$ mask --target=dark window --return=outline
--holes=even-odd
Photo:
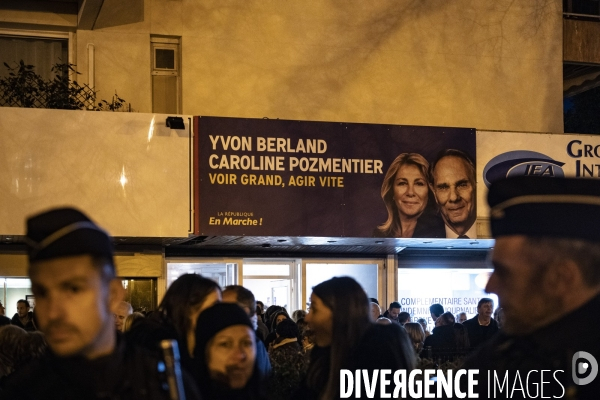
[[[122,277],[121,280],[126,291],[126,295],[124,300],[130,303],[135,311],[154,311],[157,306],[157,293],[156,289],[157,285],[157,280],[154,278],[128,278]]]
[[[563,11],[566,13],[589,15],[600,16],[600,0],[563,0]]]
[[[170,49],[155,49],[156,55],[155,54],[156,60],[156,64],[155,68],[160,69],[175,69],[175,51]]]
[[[50,70],[56,63],[68,63],[68,39],[37,38],[16,36],[0,36],[0,77],[8,76],[8,72],[3,63],[7,63],[11,67],[16,67],[22,59],[26,65],[32,65],[35,67],[34,71],[45,79],[50,79],[54,78],[54,73]]]

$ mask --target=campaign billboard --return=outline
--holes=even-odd
[[[552,134],[543,133],[501,132],[477,131],[477,170],[479,174],[478,179],[478,214],[482,217],[487,217],[489,212],[486,199],[487,189],[492,182],[498,179],[515,176],[541,176],[553,178],[572,177],[596,179],[600,178],[600,137],[596,135]]]
[[[331,237],[446,237],[446,221],[453,227],[462,219],[473,225],[476,212],[474,179],[464,176],[474,173],[476,146],[474,129],[349,123],[212,117],[195,117],[196,152],[196,234],[212,236],[306,236]],[[453,153],[439,162],[437,192],[430,184],[429,167],[443,151]]]

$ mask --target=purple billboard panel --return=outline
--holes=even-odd
[[[198,117],[196,121],[197,146],[196,153],[196,234],[214,236],[310,236],[345,237],[451,237],[451,230],[458,236],[474,229],[475,205],[475,129],[257,119]],[[429,168],[443,151],[447,154],[436,165],[432,175]]]

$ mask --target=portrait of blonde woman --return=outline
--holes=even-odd
[[[388,219],[373,231],[373,237],[408,238],[416,237],[421,238],[446,238],[443,220],[436,210],[436,203],[429,188],[429,163],[423,156],[417,153],[402,153],[391,164],[384,178],[381,190],[381,196],[388,212]]]

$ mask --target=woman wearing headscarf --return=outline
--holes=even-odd
[[[270,349],[272,345],[276,338],[276,329],[279,323],[282,321],[290,318],[286,310],[283,307],[281,310],[273,313],[270,317],[270,332],[265,339],[264,342],[267,349]]]
[[[292,394],[296,392],[301,382],[304,378],[308,364],[308,360],[299,341],[299,329],[297,324],[291,319],[285,319],[278,324],[276,330],[277,338],[273,343],[272,348],[269,354],[273,371],[273,375],[268,388],[267,397],[271,400],[288,400]]]
[[[263,399],[263,384],[256,363],[256,338],[253,326],[245,311],[235,303],[218,303],[205,310],[199,315],[196,326],[193,376],[197,383],[203,398],[214,400],[226,399],[233,400],[246,400]]]
[[[372,323],[369,316],[369,301],[362,287],[351,277],[335,277],[314,287],[311,297],[311,307],[306,319],[315,336],[315,346],[311,353],[310,364],[305,382],[296,398],[309,399],[336,399],[340,397],[340,369],[347,369],[353,371],[357,369],[372,371],[376,369],[389,369],[394,371],[400,369],[413,370],[415,362],[415,355],[406,331],[397,324],[383,325]],[[377,383],[376,394],[381,389]],[[367,396],[363,389],[362,395]]]

